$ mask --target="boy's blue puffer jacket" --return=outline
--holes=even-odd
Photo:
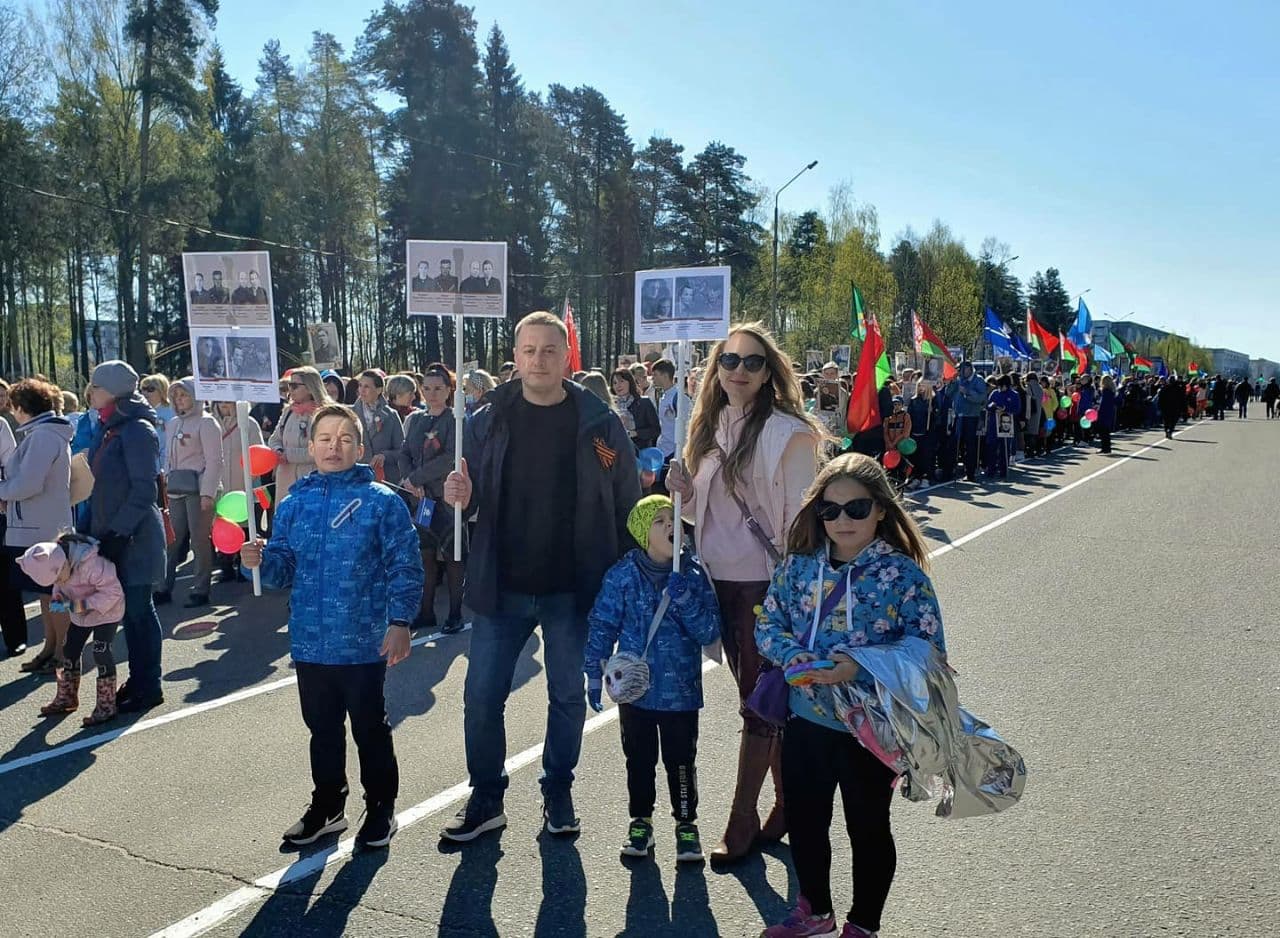
[[[720,621],[717,600],[706,575],[689,553],[682,554],[681,573],[692,580],[690,587],[679,600],[672,599],[645,658],[650,668],[650,686],[646,694],[632,705],[642,709],[660,711],[692,711],[703,707],[701,649],[720,636]],[[640,655],[644,649],[651,623],[662,593],[645,575],[635,559],[643,553],[637,547],[608,569],[588,619],[590,630],[584,656],[584,670],[590,679],[601,677],[600,663],[617,651]]]
[[[381,646],[390,621],[413,622],[420,608],[424,581],[417,535],[404,502],[391,488],[375,482],[371,467],[359,464],[344,472],[327,474],[316,471],[296,482],[276,510],[273,533],[262,554],[262,585],[276,590],[293,586],[289,626],[293,660],[321,664],[364,664],[381,660]]]

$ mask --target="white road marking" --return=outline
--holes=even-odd
[[[219,698],[167,713],[126,726],[72,740],[49,749],[0,763],[0,776],[5,774],[89,748],[93,748],[122,737],[129,736],[172,723],[295,684],[297,680],[296,674],[235,692]],[[412,641],[411,646],[415,647],[447,637],[443,632],[417,637]],[[470,623],[466,623],[462,631],[470,630]]]
[[[195,938],[233,917],[246,907],[267,896],[275,889],[313,874],[351,855],[354,848],[354,837],[337,842],[332,849],[315,853],[266,875],[187,917],[153,934],[150,938]],[[942,545],[929,553],[930,559],[943,555],[1091,480],[1096,478],[1134,458],[1160,446],[1156,443],[1130,454],[1085,477],[1046,495],[948,544]],[[465,780],[398,814],[397,821],[401,831],[464,799],[471,788]],[[532,763],[542,754],[543,744],[537,744],[507,760],[505,766],[508,776]],[[586,720],[583,737],[618,718],[617,707],[612,707]],[[707,660],[701,665],[704,673],[718,667],[718,662]]]

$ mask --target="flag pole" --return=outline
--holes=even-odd
[[[455,336],[455,367],[456,371],[454,405],[455,441],[455,452],[454,471],[460,473],[462,469],[465,408],[465,396],[461,371],[464,354],[464,329],[465,317],[459,312],[454,314]],[[458,506],[454,506],[454,560],[459,562],[463,560],[462,552],[463,512]]]
[[[247,510],[247,523],[250,542],[256,541],[259,533],[256,522],[255,501],[253,495],[253,479],[249,455],[249,435],[247,427],[250,416],[249,403],[238,400],[235,404],[241,447],[241,457],[243,469],[242,478]],[[254,566],[251,571],[254,595],[259,598],[262,594],[260,566]]]
[[[675,450],[673,460],[680,462],[683,469],[682,457],[686,437],[689,406],[680,403],[687,374],[688,340],[681,339],[677,342]],[[682,522],[682,498],[679,492],[673,494],[673,505],[675,532],[673,559],[673,572],[680,573],[680,557],[684,534]]]

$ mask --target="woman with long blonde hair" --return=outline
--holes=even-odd
[[[786,833],[781,784],[781,750],[777,730],[744,706],[755,686],[761,660],[754,640],[756,609],[765,597],[773,568],[785,548],[786,536],[816,469],[817,447],[824,435],[819,423],[805,411],[799,383],[791,362],[762,323],[734,324],[727,338],[713,348],[691,417],[683,464],[673,463],[667,479],[668,490],[682,494],[685,514],[694,521],[697,551],[714,585],[720,607],[725,658],[739,688],[743,724],[733,805],[724,837],[711,854],[712,862],[730,862],[744,857],[757,841],[774,842]],[[775,803],[763,826],[756,808],[765,775],[773,771]]]

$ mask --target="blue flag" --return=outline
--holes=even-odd
[[[1167,368],[1163,359],[1158,359],[1157,364],[1156,373],[1157,377],[1168,377],[1169,373]]]
[[[1078,310],[1076,322],[1068,333],[1068,337],[1076,346],[1084,347],[1092,344],[1092,319],[1087,306],[1081,298],[1078,302]]]
[[[1094,360],[1101,364],[1112,361],[1113,356],[1109,350],[1098,344],[1094,344],[1092,348],[1092,352]]]
[[[1018,354],[1016,357],[1026,361],[1029,361],[1036,357],[1032,349],[1019,332],[1013,332],[1010,337],[1011,343]]]
[[[1007,327],[988,306],[985,311],[984,339],[992,345],[995,357],[1007,357],[1013,359],[1018,359],[1023,357],[1013,345],[1009,331]]]

